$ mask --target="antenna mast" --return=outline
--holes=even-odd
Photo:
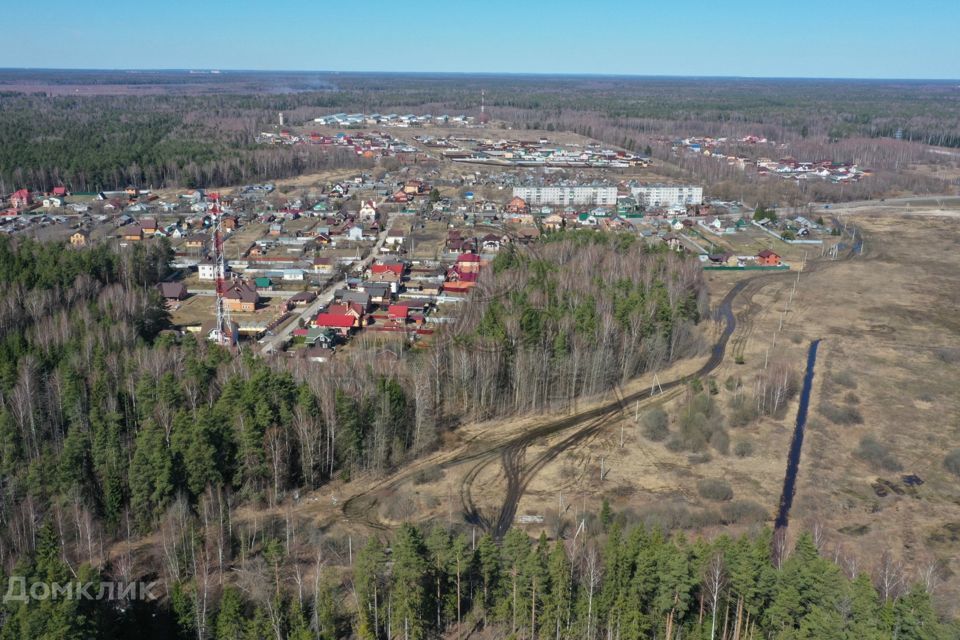
[[[227,292],[226,271],[226,260],[223,249],[222,209],[221,209],[218,197],[214,202],[211,212],[214,216],[213,236],[214,258],[216,273],[216,294],[215,298],[216,314],[216,325],[213,338],[219,344],[226,346],[233,346],[236,342],[230,312],[225,303],[224,296]]]

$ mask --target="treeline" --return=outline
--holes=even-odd
[[[843,568],[823,557],[822,541],[805,532],[779,562],[772,553],[774,537],[768,528],[751,536],[690,539],[641,526],[626,528],[605,508],[595,526],[568,540],[533,539],[515,527],[499,543],[487,534],[478,538],[439,524],[425,530],[405,524],[390,536],[372,537],[352,551],[334,549],[297,525],[262,531],[259,539],[246,537],[251,531],[238,526],[227,536],[233,567],[229,580],[217,571],[220,524],[204,530],[194,517],[177,522],[185,530],[164,534],[164,557],[177,574],[162,601],[55,599],[4,602],[0,638],[47,637],[122,638],[136,630],[138,637],[231,640],[268,638],[298,640],[464,637],[479,633],[484,637],[601,639],[694,638],[732,640],[752,638],[881,640],[947,640],[960,632],[956,622],[941,622],[932,606],[930,589],[937,586],[922,574],[910,575],[886,554],[866,572],[853,563]],[[40,530],[37,551],[11,574],[24,580],[25,593],[36,592],[35,583],[89,582],[94,594],[105,576],[84,565],[73,567],[62,558],[55,528],[48,523]]]
[[[174,96],[55,98],[16,95],[0,97],[0,179],[0,194],[22,187],[46,192],[61,184],[76,192],[120,189],[130,186],[145,188],[217,186],[278,179],[333,168],[369,167],[371,163],[346,150],[313,147],[266,147],[253,143],[268,112],[236,106],[237,97]]]
[[[895,188],[943,189],[942,181],[913,175],[900,182],[901,169],[888,166],[894,158],[926,154],[923,161],[951,163],[950,157],[927,155],[923,145],[960,146],[960,103],[950,82],[924,82],[734,79],[455,77],[281,74],[274,78],[206,77],[190,79],[214,95],[53,96],[4,93],[0,98],[0,193],[24,186],[45,191],[62,183],[77,191],[136,186],[157,188],[167,186],[198,187],[275,179],[327,168],[368,166],[354,154],[302,149],[254,147],[256,133],[275,124],[278,110],[296,124],[330,111],[463,113],[478,115],[481,89],[492,115],[517,127],[573,131],[640,152],[659,140],[690,136],[741,137],[750,133],[791,145],[790,154],[853,162],[887,173],[853,188],[863,197]],[[830,200],[841,196],[839,188],[825,183],[818,185]],[[143,83],[176,84],[177,78],[142,78]],[[744,148],[747,155],[768,154],[765,148]],[[695,178],[717,182],[711,174],[695,172]],[[93,83],[103,81],[78,75],[75,81]],[[884,146],[899,132],[904,141]],[[127,77],[123,84],[142,81]]]

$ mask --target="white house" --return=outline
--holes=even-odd
[[[198,276],[200,280],[204,280],[211,281],[216,279],[217,268],[215,263],[208,260],[198,264]]]
[[[304,281],[304,269],[283,269],[282,272],[282,279],[285,281]]]
[[[377,220],[377,211],[375,202],[371,200],[367,201],[364,201],[359,211],[359,218],[362,223],[371,223]]]

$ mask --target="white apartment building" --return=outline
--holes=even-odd
[[[662,207],[666,208],[678,206],[703,204],[703,188],[696,186],[668,185],[656,184],[658,185],[648,185],[630,188],[639,205],[650,207]]]
[[[523,198],[529,206],[543,205],[580,205],[613,206],[617,205],[617,188],[613,186],[550,186],[548,187],[514,187],[512,196]]]

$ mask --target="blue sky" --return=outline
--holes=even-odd
[[[0,67],[87,68],[190,68],[374,71],[558,73],[879,78],[960,78],[960,0],[890,1],[754,0],[621,0],[511,0],[330,1],[166,0],[162,2],[105,0],[4,0],[0,5],[5,25],[23,25],[35,35],[8,42],[0,59]]]

